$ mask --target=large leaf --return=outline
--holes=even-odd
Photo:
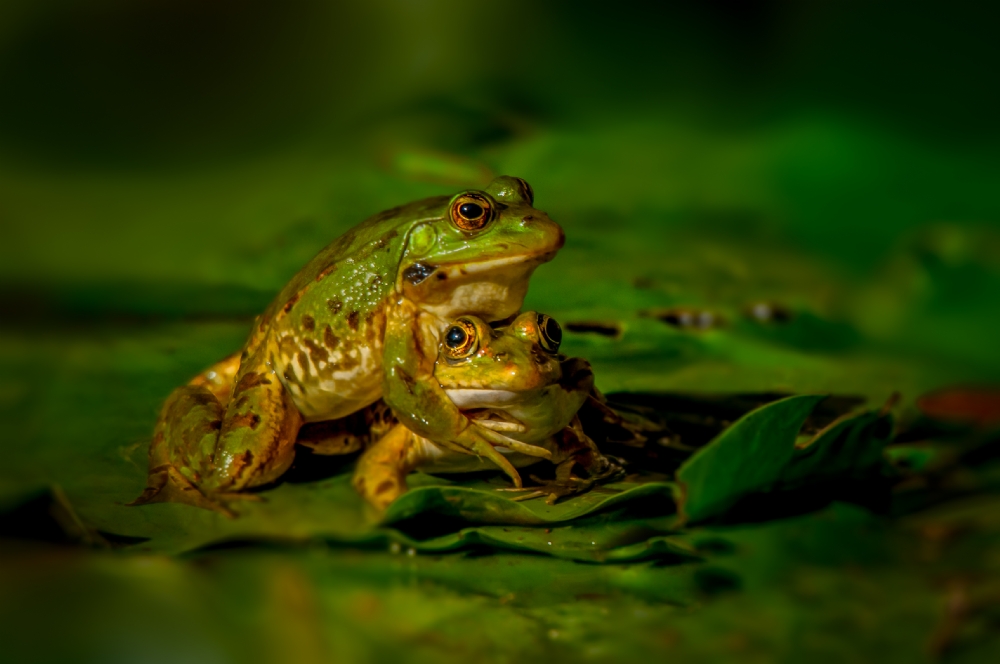
[[[802,425],[815,405],[822,400],[823,396],[804,395],[787,398],[753,411],[742,418],[713,441],[697,452],[679,469],[677,476],[680,486],[682,516],[690,522],[702,521],[723,513],[742,497],[755,492],[766,491],[776,484],[794,456],[794,443]]]
[[[764,406],[746,415],[686,461],[677,472],[681,515],[687,522],[698,522],[720,517],[746,496],[834,481],[841,482],[872,476],[883,464],[883,450],[892,432],[892,417],[879,411],[854,412],[840,417],[812,436],[797,444],[801,427],[812,410],[825,396],[804,395],[784,399]]]
[[[720,515],[746,495],[828,478],[845,479],[863,474],[881,459],[882,440],[872,434],[885,419],[875,412],[837,418],[802,447],[793,446],[798,429],[821,397],[790,397],[753,410],[722,433],[680,468],[680,486],[645,475],[640,466],[628,481],[606,485],[550,505],[542,499],[521,501],[499,475],[444,479],[415,473],[410,479],[413,488],[380,516],[371,511],[350,487],[351,464],[340,465],[340,472],[324,480],[287,482],[238,506],[240,518],[232,519],[184,505],[166,504],[129,508],[116,501],[82,499],[78,511],[60,489],[53,489],[46,504],[33,497],[26,505],[41,505],[32,513],[21,509],[21,521],[39,516],[72,533],[72,540],[131,546],[135,550],[177,553],[237,542],[299,542],[320,541],[369,547],[393,546],[413,551],[438,553],[483,546],[533,552],[581,561],[606,562],[654,558],[682,560],[696,554],[670,537],[678,530],[673,518],[675,493],[683,496],[687,519],[694,522]]]
[[[796,446],[792,460],[780,475],[780,485],[792,486],[832,479],[847,480],[851,478],[863,478],[882,468],[884,461],[884,448],[891,438],[894,420],[886,412],[871,410],[841,417],[803,443]]]

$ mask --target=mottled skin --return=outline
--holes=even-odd
[[[482,319],[465,315],[454,322],[442,340],[435,375],[448,397],[480,426],[488,428],[545,451],[556,466],[556,490],[538,490],[537,494],[565,495],[583,487],[579,484],[570,487],[573,467],[580,464],[594,480],[618,471],[583,432],[576,414],[593,390],[593,374],[587,361],[558,355],[559,327],[549,317],[529,311],[517,317],[508,327],[495,330]],[[398,424],[365,451],[358,463],[354,477],[355,488],[371,504],[382,510],[407,490],[405,476],[414,469],[447,473],[476,471],[491,468],[490,461],[454,452]],[[520,450],[503,449],[507,460],[517,468],[540,462],[540,454],[525,454]],[[469,342],[451,346],[453,328],[462,330]]]
[[[485,190],[422,200],[375,215],[330,244],[294,277],[259,318],[241,353],[222,361],[171,395],[162,410],[151,447],[148,488],[134,504],[177,499],[225,511],[218,502],[278,478],[292,463],[296,436],[302,423],[341,419],[383,398],[404,426],[450,450],[489,458],[521,486],[518,472],[494,446],[501,445],[544,457],[546,451],[518,442],[472,421],[453,404],[433,376],[440,333],[453,317],[466,313],[491,321],[504,320],[519,312],[533,269],[551,259],[564,242],[561,228],[533,206],[532,189],[521,179],[503,176],[493,181]]]

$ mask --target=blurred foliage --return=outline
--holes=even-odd
[[[77,0],[7,0],[0,9],[0,408],[7,425],[0,474],[0,642],[12,661],[293,661],[624,660],[668,656],[687,661],[981,661],[997,658],[1000,611],[997,432],[1000,306],[1000,138],[995,15],[975,4],[707,0],[652,9],[636,4],[377,0],[367,3]],[[296,270],[326,243],[370,214],[408,200],[477,185],[502,172],[525,177],[568,236],[564,251],[535,275],[526,306],[554,315],[568,329],[564,349],[592,360],[601,390],[670,431],[631,462],[623,482],[555,504],[513,500],[495,475],[443,479],[415,475],[413,491],[381,523],[366,514],[347,483],[352,459],[322,460],[302,454],[289,476],[234,522],[180,505],[123,508],[143,487],[146,446],[159,405],[172,388],[242,343],[251,319]],[[850,406],[798,428],[825,406],[809,396],[832,393]],[[878,409],[897,390],[902,396],[891,417]]]

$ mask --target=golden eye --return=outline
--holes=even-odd
[[[469,319],[459,318],[444,332],[444,349],[447,356],[454,359],[461,359],[469,357],[478,350],[478,334],[476,326]]]
[[[473,231],[481,229],[491,220],[494,208],[485,196],[473,193],[469,193],[458,197],[451,206],[451,217],[457,227],[466,231]]]
[[[562,332],[561,327],[555,319],[545,314],[538,314],[537,319],[540,340],[540,344],[545,351],[553,354],[557,353],[562,339]]]

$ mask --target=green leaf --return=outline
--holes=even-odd
[[[703,521],[722,514],[742,497],[748,494],[769,489],[776,484],[795,454],[794,445],[798,432],[815,405],[825,397],[821,395],[805,395],[786,398],[764,406],[744,416],[709,444],[694,454],[677,472],[680,492],[680,513],[687,522]]]
[[[417,539],[391,529],[381,529],[365,540],[368,545],[387,545],[389,550],[426,553],[441,553],[486,547],[493,549],[538,553],[568,560],[598,563],[620,563],[647,560],[676,563],[697,561],[702,558],[691,545],[675,536],[672,518],[628,518],[628,510],[621,510],[608,518],[594,518],[551,527],[481,526],[466,528],[454,533],[425,540]]]
[[[884,449],[892,434],[892,417],[879,411],[867,411],[862,413],[849,414],[837,419],[804,444],[796,446],[791,463],[783,471],[780,478],[781,484],[791,486],[813,481],[830,478],[862,477],[869,474],[872,470],[881,468],[884,461]]]
[[[803,395],[784,399],[764,406],[746,415],[686,461],[677,472],[681,516],[689,523],[706,521],[723,515],[743,498],[753,494],[796,488],[811,484],[869,478],[885,467],[883,451],[892,434],[892,417],[880,411],[867,411],[843,414],[807,440],[796,444],[799,431],[812,409],[826,397],[815,395]]]
[[[105,492],[94,495],[73,491],[73,505],[59,489],[29,491],[8,497],[4,511],[24,515],[23,505],[38,504],[29,517],[46,521],[35,530],[58,532],[68,522],[86,524],[89,542],[127,546],[131,550],[177,554],[239,541],[298,543],[317,541],[347,545],[388,546],[394,542],[405,548],[441,552],[481,546],[533,551],[575,560],[642,559],[678,553],[665,544],[612,552],[672,532],[673,485],[665,482],[617,483],[549,506],[543,499],[516,501],[516,493],[496,489],[504,486],[503,479],[467,480],[468,486],[454,486],[447,480],[416,474],[410,479],[416,486],[379,519],[352,489],[350,468],[327,480],[298,484],[286,483],[258,495],[263,499],[238,504],[240,516],[234,520],[192,506],[165,503],[139,507],[124,506],[130,483],[112,475],[105,478]],[[649,514],[658,515],[659,521],[650,521]],[[73,519],[52,517],[63,514],[71,515]],[[75,532],[70,539],[85,539]]]
[[[389,524],[419,515],[459,519],[473,523],[527,524],[547,524],[569,521],[596,512],[639,500],[658,503],[660,514],[668,514],[674,511],[671,483],[657,482],[644,484],[624,483],[608,485],[551,505],[540,499],[516,502],[517,493],[492,491],[456,486],[443,487],[439,486],[417,488],[400,497],[386,512],[383,522]]]

